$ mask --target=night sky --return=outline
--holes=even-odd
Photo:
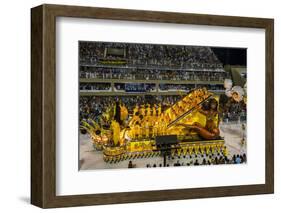
[[[247,60],[247,49],[245,48],[220,48],[214,47],[216,48],[211,48],[218,58],[223,64],[224,65],[237,65],[246,66]]]

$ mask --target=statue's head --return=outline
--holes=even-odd
[[[208,101],[204,102],[202,105],[202,109],[206,110],[210,110],[210,105]]]
[[[210,109],[215,110],[217,110],[218,104],[217,100],[214,98],[213,98],[209,100],[209,105]]]

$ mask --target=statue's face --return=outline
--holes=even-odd
[[[215,103],[211,103],[211,109],[215,110],[217,108],[217,104]]]

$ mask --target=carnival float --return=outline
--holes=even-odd
[[[227,156],[227,149],[224,144],[224,140],[220,135],[219,124],[220,120],[218,111],[219,97],[205,88],[199,88],[191,91],[174,104],[162,111],[161,105],[156,105],[150,106],[150,104],[136,105],[130,115],[125,105],[117,101],[114,105],[101,115],[102,122],[97,122],[91,119],[82,122],[81,128],[86,130],[90,136],[95,149],[103,152],[104,162],[117,162],[128,159],[155,157],[161,155],[161,149],[156,142],[157,137],[164,136],[175,136],[177,141],[169,146],[170,155],[171,157],[189,154],[207,154],[217,152],[223,153]]]

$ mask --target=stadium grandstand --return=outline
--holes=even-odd
[[[143,103],[170,105],[177,101],[185,94],[191,90],[200,87],[205,87],[209,90],[216,93],[222,93],[224,90],[224,79],[228,77],[228,73],[224,70],[223,66],[210,47],[145,44],[123,43],[95,42],[79,41],[79,66],[80,88],[80,119],[89,114],[95,115],[99,114],[104,109],[118,99],[125,103],[129,111],[132,110],[130,106]]]

